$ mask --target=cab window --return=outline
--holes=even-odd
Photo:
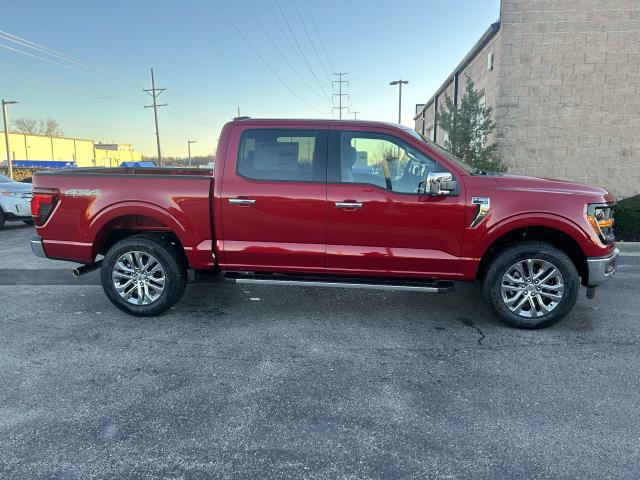
[[[239,175],[250,179],[263,180],[321,182],[326,181],[326,134],[320,131],[310,130],[258,129],[245,131],[241,138],[237,164],[237,171]]]
[[[343,183],[362,183],[375,185],[394,192],[418,194],[428,172],[443,171],[442,167],[435,161],[398,138],[389,135],[364,132],[346,132],[339,132],[339,181]]]

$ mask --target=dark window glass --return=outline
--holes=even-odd
[[[252,179],[286,181],[313,181],[324,182],[326,177],[326,151],[320,138],[325,135],[321,132],[304,130],[270,130],[248,130],[242,134],[237,170],[239,175]]]
[[[429,172],[436,172],[443,171],[442,167],[423,153],[410,146],[401,140],[392,136],[382,134],[362,132],[340,132],[340,181],[344,183],[369,183],[399,193],[419,193],[419,188]]]

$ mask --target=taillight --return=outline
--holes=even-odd
[[[31,200],[31,212],[34,223],[36,226],[40,226],[44,224],[52,212],[58,200],[59,191],[58,189],[38,188],[34,188],[33,192],[33,196]]]

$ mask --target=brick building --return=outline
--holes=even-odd
[[[510,172],[565,179],[604,186],[620,198],[640,193],[640,0],[502,0],[500,20],[491,26],[435,94],[426,103],[416,106],[415,129],[441,144],[446,139],[434,123],[435,111],[443,106],[445,93],[456,101],[464,94],[465,75],[470,75],[484,96],[485,104],[493,106],[496,125],[494,139]]]

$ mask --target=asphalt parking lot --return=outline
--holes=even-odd
[[[245,287],[211,283],[192,284],[180,304],[167,315],[153,319],[133,319],[114,309],[104,296],[95,274],[74,281],[69,265],[33,257],[27,244],[33,228],[15,224],[0,232],[0,479],[242,478],[371,479],[408,478],[637,478],[640,464],[640,254],[621,257],[618,278],[601,288],[592,302],[581,296],[572,314],[557,326],[541,331],[520,331],[500,325],[482,304],[477,285],[461,285],[450,295],[278,287]]]

